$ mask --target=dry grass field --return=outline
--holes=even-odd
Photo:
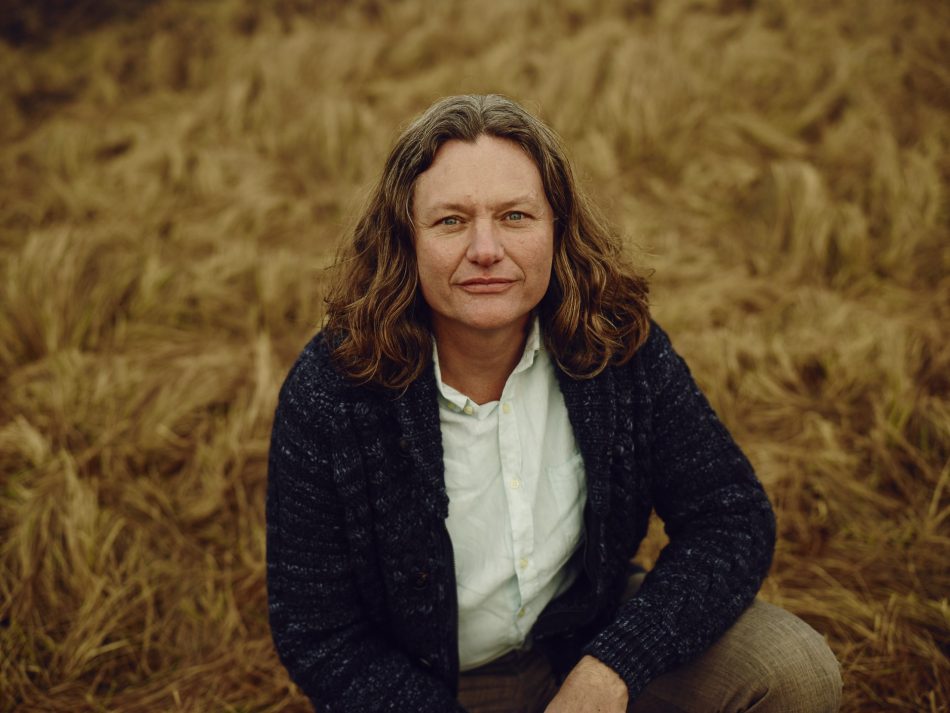
[[[761,596],[791,609],[826,634],[843,665],[847,711],[950,711],[950,65],[950,5],[942,0],[483,0],[77,1],[6,0],[0,23],[0,711],[307,711],[309,706],[288,680],[272,649],[266,615],[263,512],[269,431],[278,388],[296,353],[320,325],[327,265],[401,126],[438,96],[490,90],[512,95],[562,134],[584,181],[641,265],[653,272],[653,309],[764,480],[778,512],[781,544]],[[657,527],[642,558],[650,561],[663,539]]]

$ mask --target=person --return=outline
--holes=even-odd
[[[664,332],[649,316],[647,283],[624,259],[619,241],[578,188],[560,141],[550,128],[507,97],[455,96],[436,102],[400,134],[339,262],[338,277],[328,295],[325,328],[304,348],[281,389],[272,432],[266,508],[269,615],[276,650],[290,675],[319,711],[622,713],[632,711],[834,711],[842,686],[836,661],[821,636],[789,613],[754,598],[770,566],[775,536],[774,514],[753,469],[709,405]],[[663,519],[669,541],[648,574],[631,565],[653,510]]]

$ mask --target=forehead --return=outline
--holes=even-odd
[[[449,140],[439,148],[430,167],[417,178],[413,191],[414,207],[419,210],[447,201],[477,203],[505,200],[516,194],[530,196],[535,200],[545,200],[541,177],[533,158],[518,144],[507,139],[483,135],[474,142]]]

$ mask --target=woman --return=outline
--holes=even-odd
[[[267,509],[269,612],[277,650],[294,679],[320,711],[569,711],[680,710],[834,711],[841,693],[837,664],[821,637],[794,616],[753,599],[770,565],[775,531],[771,507],[747,460],[712,411],[662,330],[649,319],[646,282],[623,262],[619,245],[578,190],[563,151],[551,130],[506,97],[456,96],[437,102],[401,134],[341,262],[324,329],[303,351],[282,388],[271,445]],[[670,541],[646,577],[630,567],[653,509],[663,518]]]

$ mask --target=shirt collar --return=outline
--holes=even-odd
[[[541,348],[541,344],[539,322],[539,318],[535,315],[532,320],[532,324],[526,342],[524,351],[521,358],[512,373],[515,374],[526,370],[532,366]]]

